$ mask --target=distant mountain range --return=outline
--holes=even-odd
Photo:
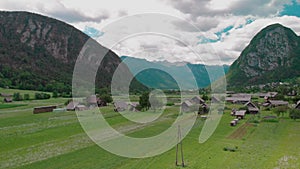
[[[263,29],[252,39],[250,43],[243,51],[239,57],[231,66],[229,71],[227,75],[227,81],[230,87],[239,87],[260,84],[265,84],[271,82],[276,82],[289,80],[294,79],[300,76],[300,37],[296,35],[294,31],[289,28],[283,26],[279,24],[273,24]]]
[[[136,74],[136,79],[145,85],[151,88],[166,89],[177,89],[179,88],[178,84],[181,84],[180,87],[183,89],[191,89],[208,87],[212,82],[225,75],[229,68],[230,67],[226,65],[222,66],[211,66],[200,64],[194,64],[182,62],[172,63],[166,61],[160,62],[151,62],[144,59],[140,59],[126,56],[122,56],[121,58],[125,64],[129,67],[130,71],[134,74]],[[180,82],[177,83],[175,79],[176,79]],[[147,68],[146,71],[142,69]],[[211,75],[209,77],[208,71]]]
[[[72,26],[60,21],[41,15],[25,12],[0,12],[0,87],[10,87],[22,89],[29,89],[51,91],[58,90],[62,92],[70,92],[74,66],[77,58],[82,48],[89,38],[88,36]],[[98,70],[96,81],[96,88],[109,87],[111,82],[112,76],[115,70],[121,62],[120,58],[113,52],[102,46],[95,41],[91,40],[95,44],[99,50],[103,50],[107,52]],[[134,79],[132,83],[132,88],[136,90],[145,90],[147,88]],[[129,72],[128,68],[124,67],[125,71]]]

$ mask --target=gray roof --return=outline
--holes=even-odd
[[[184,104],[189,107],[193,106],[193,103],[191,101],[187,100],[183,102],[182,105]]]
[[[79,102],[76,102],[73,101],[69,102],[69,103],[66,108],[68,110],[74,110],[76,107],[77,106],[79,105]]]
[[[116,101],[115,103],[114,101],[114,105],[116,108],[120,108],[127,109],[128,108],[128,104],[126,102],[122,101]]]
[[[246,110],[239,110],[235,112],[235,115],[238,116],[245,116],[246,112]]]
[[[206,102],[201,98],[199,97],[201,96],[196,96],[192,98],[191,101],[197,104],[202,103]],[[199,102],[200,103],[198,103],[198,102]]]
[[[277,100],[269,100],[268,102],[272,105],[276,105],[274,106],[278,105],[276,106],[281,105],[288,105],[288,102],[287,101]]]

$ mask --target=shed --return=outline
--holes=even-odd
[[[237,125],[236,120],[235,122],[234,120],[230,122],[230,126],[236,126]]]
[[[102,107],[107,106],[107,102],[99,98],[97,98],[97,103],[98,107]]]
[[[12,94],[2,93],[1,92],[0,96],[5,97],[12,97],[13,95]]]

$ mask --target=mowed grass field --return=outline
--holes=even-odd
[[[171,169],[182,168],[175,166],[175,157],[176,149],[175,147],[167,152],[155,157],[143,159],[131,159],[117,156],[104,150],[91,141],[84,132],[79,123],[75,112],[46,113],[40,114],[32,114],[33,107],[45,105],[62,105],[67,99],[59,98],[39,101],[35,100],[5,104],[0,102],[0,168],[52,169],[71,168],[80,168],[91,169],[95,168],[104,169]],[[183,141],[183,149],[186,168],[196,169],[207,168],[216,168],[229,169],[233,168],[258,169],[271,168],[269,169],[294,168],[300,168],[300,120],[296,121],[290,119],[286,117],[281,118],[278,123],[264,122],[257,124],[246,124],[246,122],[251,116],[249,115],[236,126],[232,127],[228,124],[234,117],[230,116],[230,110],[234,105],[227,105],[228,109],[227,108],[217,129],[209,140],[203,144],[199,144],[198,138],[205,120],[198,118],[192,130]],[[107,121],[115,128],[133,137],[141,138],[155,135],[165,130],[173,123],[177,116],[179,108],[178,106],[168,107],[160,119],[150,125],[136,128],[130,126],[137,125],[127,120],[118,113],[113,111],[113,105],[100,109]],[[237,148],[236,152],[223,151],[224,147]],[[273,112],[261,112],[268,115]]]

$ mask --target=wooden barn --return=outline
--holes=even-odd
[[[33,111],[33,114],[37,114],[41,113],[52,112],[55,108],[56,110],[57,106],[45,106],[41,107],[35,107]]]
[[[254,103],[250,102],[247,103],[243,106],[247,107],[247,113],[252,114],[258,114],[259,113],[259,109]]]

